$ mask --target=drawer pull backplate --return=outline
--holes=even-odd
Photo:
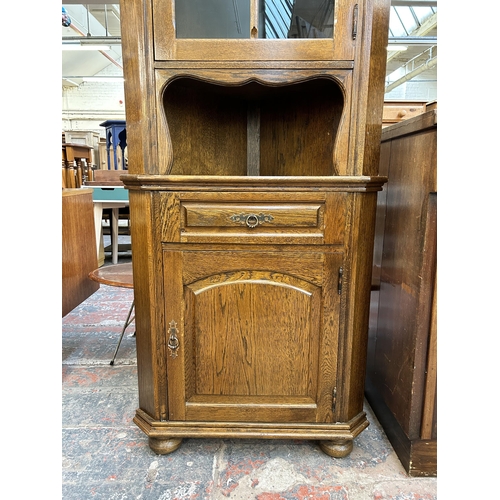
[[[272,215],[260,213],[261,214],[246,214],[242,213],[240,214],[236,214],[229,217],[234,222],[241,224],[246,224],[248,228],[253,228],[257,226],[266,222],[271,222],[274,218]]]

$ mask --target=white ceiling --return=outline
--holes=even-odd
[[[97,75],[108,68],[110,73],[122,75],[122,60],[119,4],[107,4],[102,0],[92,0],[85,4],[70,1],[62,3],[71,19],[71,25],[67,27],[62,26],[62,37],[63,45],[73,43],[78,44],[79,40],[88,41],[89,45],[106,44],[111,49],[102,51],[94,50],[62,50],[62,66],[63,86],[76,86],[83,82],[82,77],[91,77]]]

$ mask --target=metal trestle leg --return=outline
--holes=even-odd
[[[128,315],[122,330],[119,340],[112,359],[110,363],[110,365],[114,365],[114,363],[116,356],[124,335],[126,329],[131,323],[134,320],[135,316],[132,316],[132,312],[134,308],[134,301],[133,301],[130,308]]]

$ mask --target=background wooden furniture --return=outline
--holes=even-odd
[[[94,225],[92,189],[68,189],[62,190],[62,313],[63,317],[91,295],[99,288],[99,284],[88,279],[88,274],[97,267],[96,245]]]
[[[99,146],[100,136],[97,132],[89,130],[65,130],[63,134],[65,138],[65,142],[76,144],[81,144],[86,145],[91,147],[90,152],[91,156],[89,166],[92,166],[92,168],[99,168],[100,163],[99,154]]]
[[[437,188],[436,180],[437,124],[437,111],[433,110],[383,129],[380,171],[390,178],[379,198],[375,241],[372,301],[373,316],[370,327],[366,395],[402,463],[411,476],[437,475],[436,359],[437,343],[436,316],[436,250]]]
[[[62,188],[78,188],[82,187],[86,178],[88,178],[91,173],[92,147],[84,144],[77,144],[62,142],[62,159],[63,177]]]
[[[385,101],[383,109],[383,116],[382,125],[384,128],[395,123],[400,123],[401,121],[409,119],[431,110],[437,109],[437,102],[435,101],[430,102],[426,101]]]
[[[316,438],[325,453],[341,458],[351,452],[354,438],[369,424],[363,409],[372,250],[377,192],[386,179],[377,175],[379,153],[389,8],[390,1],[335,0],[320,18],[308,2],[297,1],[290,17],[289,36],[297,36],[295,18],[307,20],[315,29],[300,29],[299,38],[266,39],[257,1],[252,0],[241,14],[241,31],[234,30],[234,9],[231,3],[217,2],[218,37],[212,38],[214,25],[197,16],[196,2],[173,2],[169,0],[132,0],[122,3],[123,49],[130,169],[123,179],[130,192],[140,406],[133,421],[148,435],[151,448],[158,453],[169,453],[178,447],[183,437]]]
[[[124,186],[124,184],[120,177],[125,173],[121,170],[109,170],[101,169],[94,172],[94,178],[92,182],[86,183],[89,185],[97,185],[104,186],[102,185],[119,186]]]
[[[110,170],[122,170],[126,168],[125,150],[127,146],[126,125],[126,120],[107,120],[99,125],[105,128],[106,149],[107,169]]]

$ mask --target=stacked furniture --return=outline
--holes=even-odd
[[[126,0],[121,13],[130,174],[121,177],[129,191],[136,317],[139,405],[134,421],[148,435],[150,447],[159,454],[176,450],[184,437],[293,438],[318,440],[323,452],[339,458],[351,453],[354,438],[368,426],[363,404],[376,197],[386,179],[378,174],[387,36],[390,1],[380,0],[295,1],[282,35],[269,18],[271,5],[253,0],[235,3],[161,0]]]
[[[92,176],[92,170],[91,166],[92,156],[92,147],[84,144],[62,142],[62,188],[79,188],[83,186],[85,180]]]
[[[99,146],[100,136],[98,132],[90,130],[65,130],[64,133],[65,142],[76,144],[82,144],[91,147],[90,152],[91,157],[89,163],[89,167],[94,169],[99,168],[100,163],[99,154]]]

